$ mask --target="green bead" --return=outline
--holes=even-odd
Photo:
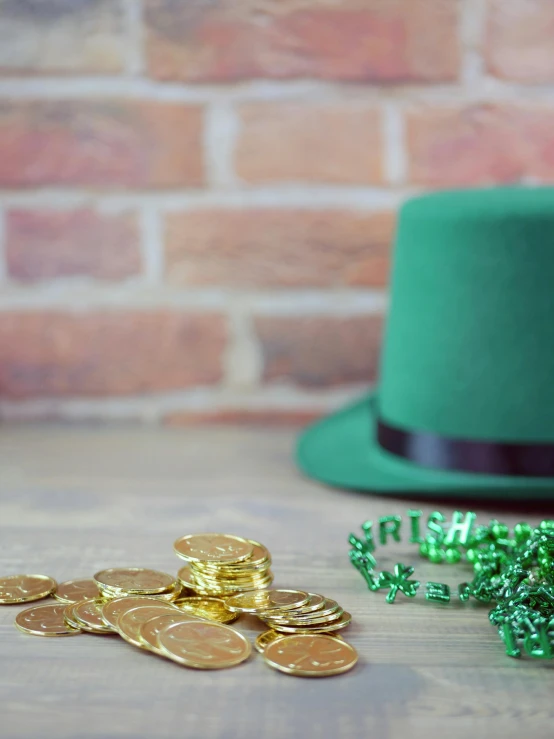
[[[554,529],[554,520],[549,519],[545,519],[539,524],[539,528],[542,530],[550,530]]]
[[[509,531],[509,527],[497,521],[492,524],[491,529],[493,536],[497,539],[504,539],[508,537]]]
[[[461,602],[466,602],[469,600],[470,594],[470,587],[468,583],[461,583],[458,587],[458,596]]]
[[[400,516],[384,516],[379,518],[379,538],[381,545],[385,545],[387,542],[387,536],[391,536],[397,542],[401,542],[400,531],[402,520]]]
[[[419,520],[422,515],[422,510],[414,510],[412,509],[407,511],[407,514],[410,519],[411,529],[410,543],[422,543],[423,539],[420,533],[420,522]]]
[[[444,562],[446,556],[444,550],[437,548],[430,548],[429,550],[428,557],[429,561],[435,564],[440,564]]]
[[[478,558],[478,553],[476,549],[468,549],[466,553],[466,559],[471,563],[475,562]]]
[[[530,536],[532,532],[532,528],[528,523],[524,522],[520,522],[514,526],[513,532],[515,537],[516,543],[520,544],[525,543]]]
[[[442,583],[430,582],[426,582],[426,594],[425,596],[426,600],[445,603],[450,601],[450,589],[448,585]]]
[[[444,544],[448,546],[459,544],[466,546],[471,537],[471,531],[476,518],[476,514],[470,511],[465,516],[459,511],[455,511],[452,517],[452,521],[444,538]]]
[[[451,564],[455,564],[461,561],[462,557],[461,553],[458,549],[452,548],[448,548],[445,553],[445,558],[447,563]]]
[[[425,541],[421,543],[419,548],[419,552],[421,556],[427,558],[429,553],[429,544]]]

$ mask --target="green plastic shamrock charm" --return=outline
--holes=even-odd
[[[394,603],[398,590],[408,597],[415,597],[418,588],[421,582],[417,581],[410,581],[408,578],[414,573],[414,567],[406,566],[398,562],[394,568],[394,574],[387,571],[380,572],[378,582],[379,588],[391,588],[385,599],[389,603]]]

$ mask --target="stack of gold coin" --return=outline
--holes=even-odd
[[[262,654],[267,665],[283,673],[300,676],[321,677],[335,675],[350,670],[357,663],[357,654],[354,648],[343,640],[336,632],[348,626],[352,618],[335,601],[318,594],[303,591],[279,589],[237,594],[227,599],[226,604],[230,611],[254,614],[272,628],[257,637],[255,644],[257,650]]]
[[[174,543],[174,550],[178,556],[188,561],[189,565],[179,570],[178,577],[182,586],[191,589],[200,595],[213,596],[226,596],[239,593],[267,588],[273,582],[273,575],[270,569],[271,557],[266,547],[255,541],[227,534],[194,534],[181,537]]]
[[[314,593],[292,590],[267,590],[259,592],[237,594],[225,600],[228,610],[235,612],[245,612],[254,614],[270,627],[272,631],[288,634],[311,634],[335,632],[348,626],[352,621],[351,615],[343,610],[336,601]]]
[[[101,599],[108,600],[128,596],[148,596],[170,602],[176,600],[182,594],[183,586],[175,577],[166,573],[144,568],[113,568],[100,571],[93,576]]]

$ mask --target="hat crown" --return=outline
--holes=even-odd
[[[411,200],[401,209],[393,262],[391,306],[387,321],[380,373],[379,410],[382,420],[409,430],[427,432],[455,438],[511,442],[554,441],[554,188],[515,188],[440,192]]]

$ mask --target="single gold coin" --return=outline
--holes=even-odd
[[[187,622],[196,619],[191,614],[175,612],[177,613],[163,613],[150,619],[141,625],[139,631],[139,638],[143,646],[161,656],[167,656],[159,649],[158,638],[159,633],[167,627],[173,624],[178,623]]]
[[[320,611],[324,610],[327,599],[323,596],[319,594],[308,593],[309,597],[309,602],[305,605],[294,609],[295,614],[303,614],[312,613],[316,611]]]
[[[113,630],[117,631],[118,619],[124,612],[140,606],[148,605],[165,609],[169,606],[167,603],[151,596],[127,596],[114,599],[102,606],[102,618],[107,625],[111,626]]]
[[[75,604],[71,603],[69,604],[64,604],[65,608],[64,609],[64,620],[67,626],[76,629],[81,630],[80,626],[75,619],[73,615],[73,608]]]
[[[183,536],[174,543],[174,550],[179,557],[194,562],[238,562],[246,559],[252,555],[253,547],[247,540],[240,537],[226,534],[209,533],[205,534],[194,534]]]
[[[263,657],[268,665],[275,669],[292,675],[308,677],[322,677],[340,674],[353,668],[357,661],[358,657],[356,650],[348,643],[326,635],[296,635],[285,637],[275,640],[267,646],[263,653]]]
[[[0,604],[11,604],[24,603],[33,601],[48,597],[56,589],[56,584],[55,580],[47,576],[34,574],[30,575],[20,574],[0,577]]]
[[[140,629],[143,624],[163,611],[170,614],[178,612],[171,604],[162,604],[143,605],[123,612],[119,617],[117,623],[117,630],[121,637],[133,645],[138,647],[145,648],[140,639]]]
[[[178,571],[178,579],[181,586],[192,594],[204,595],[209,596],[214,595],[212,590],[197,583],[189,566],[185,566]]]
[[[238,631],[222,624],[203,621],[191,621],[169,625],[158,634],[158,642],[160,650],[169,658],[185,666],[200,669],[221,669],[234,666],[246,660],[251,652],[250,642]]]
[[[271,628],[280,632],[294,634],[322,634],[337,631],[347,627],[352,622],[352,617],[349,613],[345,612],[338,619],[329,623],[309,626],[300,624],[293,625],[280,623],[275,621],[271,621]]]
[[[15,619],[15,624],[18,629],[25,633],[39,636],[50,637],[66,636],[79,634],[81,631],[68,625],[64,619],[64,613],[66,605],[58,603],[33,607],[20,612]]]
[[[93,576],[95,581],[103,588],[112,591],[124,591],[119,594],[150,594],[161,593],[175,586],[175,578],[166,573],[144,568],[113,568],[98,572]]]
[[[255,642],[255,646],[258,652],[263,653],[268,645],[277,639],[284,638],[284,635],[277,632],[273,630],[269,630],[257,636]]]
[[[71,603],[76,603],[85,600],[95,600],[99,598],[100,592],[98,587],[95,581],[91,579],[79,579],[67,581],[57,585],[56,590],[52,594],[55,599],[66,604]]]
[[[285,635],[274,630],[269,630],[260,634],[259,634],[255,641],[255,646],[258,652],[263,653],[268,645],[278,639],[285,638]],[[335,635],[332,637],[338,640],[343,641],[342,637],[339,635]]]
[[[188,565],[181,568],[178,572],[177,576],[180,583],[183,587],[192,591],[196,593],[196,583],[190,567]]]
[[[285,611],[291,609],[304,605],[309,601],[309,597],[306,592],[297,590],[273,589],[273,590],[258,590],[238,594],[226,599],[226,606],[229,610],[248,613],[257,613],[270,611],[276,609]]]
[[[238,620],[240,613],[232,612],[227,609],[223,600],[218,598],[205,596],[194,596],[182,598],[174,602],[175,606],[184,612],[221,623],[231,623]]]
[[[71,604],[71,620],[76,623],[77,627],[83,630],[91,633],[100,634],[113,633],[114,629],[103,620],[102,613],[103,601],[84,600],[75,604]],[[66,621],[68,617],[66,614]]]

